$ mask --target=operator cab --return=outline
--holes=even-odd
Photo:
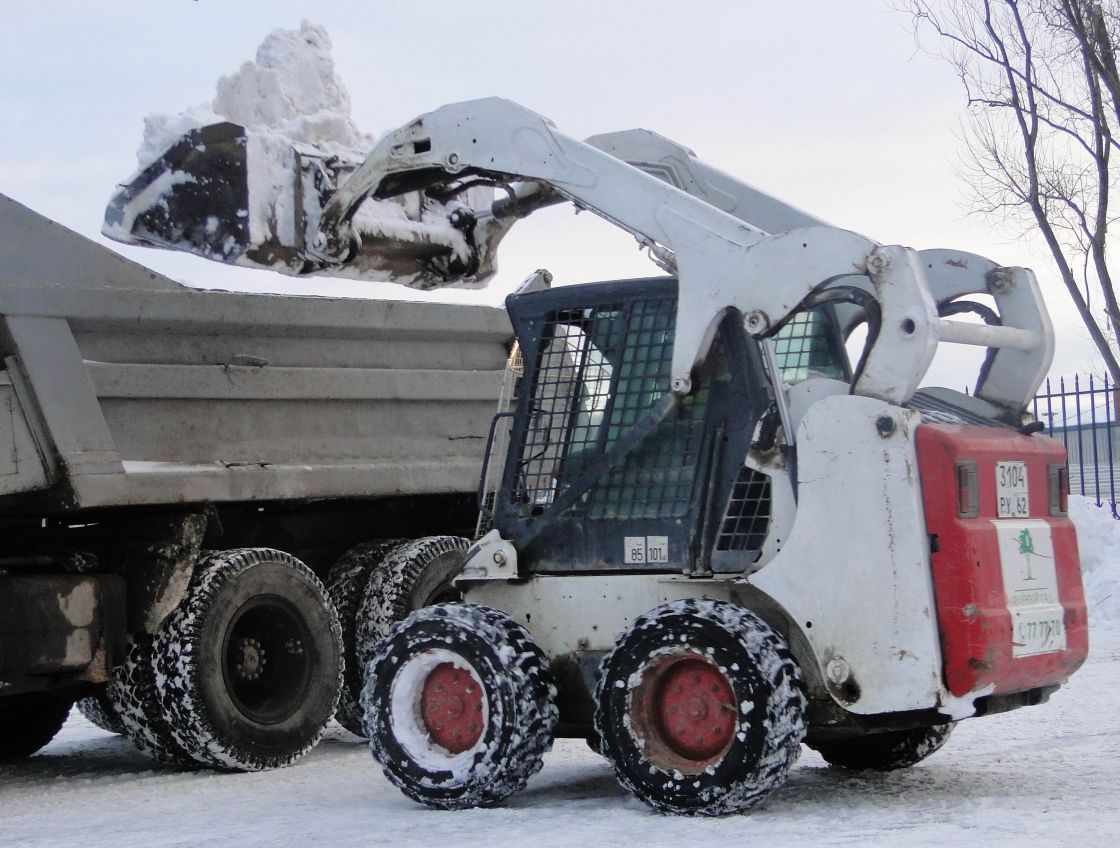
[[[515,398],[501,483],[483,501],[491,505],[490,523],[517,546],[535,573],[686,573],[694,576],[742,572],[762,555],[771,517],[771,469],[793,459],[778,434],[779,419],[760,344],[748,336],[738,313],[730,312],[720,325],[709,355],[694,377],[692,393],[675,403],[668,393],[678,292],[677,279],[662,277],[590,284],[510,296],[506,305],[517,335],[523,368]],[[794,315],[773,340],[777,364],[787,385],[822,377],[848,388],[852,375],[833,308],[828,305]],[[491,449],[491,462],[499,462],[499,451]]]

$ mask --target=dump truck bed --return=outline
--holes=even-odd
[[[0,195],[0,466],[0,505],[9,511],[48,506],[61,509],[198,502],[259,501],[463,492],[477,488],[487,427],[496,407],[511,329],[504,311],[494,307],[192,290],[125,259]]]

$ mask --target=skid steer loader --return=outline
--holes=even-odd
[[[956,720],[1042,703],[1079,667],[1087,653],[1087,624],[1075,533],[1067,514],[1066,455],[1025,411],[1052,359],[1053,332],[1033,273],[966,253],[889,246],[826,224],[707,165],[681,146],[641,129],[576,141],[516,103],[493,99],[444,106],[385,136],[312,211],[282,251],[285,270],[340,274],[380,250],[362,238],[362,205],[418,192],[411,209],[450,208],[471,189],[476,200],[448,211],[469,248],[455,267],[416,252],[392,271],[438,283],[455,274],[476,282],[493,271],[496,246],[513,221],[547,204],[568,200],[633,234],[667,276],[541,289],[542,276],[506,302],[520,352],[489,437],[479,537],[466,553],[456,579],[464,601],[420,609],[391,627],[365,670],[363,706],[374,757],[406,795],[437,808],[497,804],[525,785],[556,735],[583,736],[613,764],[621,783],[658,811],[711,816],[747,810],[783,782],[804,741],[837,768],[889,770],[913,765],[944,745]],[[940,341],[987,349],[973,395],[919,387]],[[142,221],[144,212],[127,186],[110,209],[114,221]],[[218,256],[203,227],[178,222],[194,242],[166,244]],[[845,342],[860,325],[867,328],[862,354],[851,364]],[[200,221],[207,212],[188,199],[176,207]],[[251,161],[230,176],[251,186]],[[478,206],[480,189],[498,198]],[[151,228],[125,237],[151,240]]]

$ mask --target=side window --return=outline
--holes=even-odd
[[[844,381],[849,379],[847,362],[843,347],[839,344],[830,314],[823,307],[797,314],[781,329],[774,339],[774,351],[785,381],[791,385],[811,377],[822,377]]]

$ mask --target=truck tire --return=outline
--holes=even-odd
[[[30,756],[48,744],[60,730],[68,716],[73,700],[41,691],[0,697],[0,762]]]
[[[925,759],[937,751],[946,743],[952,732],[955,724],[948,723],[933,726],[869,734],[857,738],[835,741],[807,743],[809,747],[817,751],[831,766],[852,771],[891,771],[910,767]]]
[[[214,552],[200,562],[185,599],[163,625],[156,639],[155,663],[158,693],[174,739],[200,763],[227,770],[255,771],[291,765],[317,744],[337,706],[343,667],[341,634],[337,617],[322,584],[304,564],[283,552],[262,547]]]
[[[101,729],[111,733],[124,735],[124,726],[117,714],[112,702],[106,693],[105,688],[101,686],[95,694],[86,697],[76,702],[75,706],[83,717],[92,724]]]
[[[691,599],[667,603],[637,618],[617,640],[615,648],[604,658],[596,691],[595,727],[600,736],[603,754],[612,762],[619,782],[641,800],[660,812],[717,816],[741,812],[758,803],[782,783],[799,754],[805,728],[806,700],[799,670],[783,638],[752,612],[725,602]]]
[[[461,594],[451,586],[451,580],[457,573],[463,556],[470,544],[466,538],[451,536],[432,536],[413,540],[391,550],[369,579],[357,619],[355,643],[359,673],[363,675],[379,644],[394,623],[401,621],[414,611],[433,604],[461,600]]]
[[[557,720],[556,693],[546,658],[525,629],[501,612],[460,602],[422,608],[391,627],[370,664],[362,699],[373,758],[382,765],[386,777],[409,797],[435,809],[458,809],[497,804],[524,787],[529,777],[541,769],[543,754],[550,748]]]
[[[157,692],[152,636],[140,635],[131,641],[122,663],[114,669],[112,681],[106,686],[105,695],[113,714],[119,718],[123,733],[137,749],[159,763],[196,769],[198,765],[176,740],[171,731]]]
[[[374,541],[362,544],[348,551],[333,564],[327,575],[327,590],[339,620],[343,640],[344,666],[343,684],[335,717],[344,728],[358,736],[364,737],[360,699],[362,684],[362,667],[357,658],[356,643],[359,613],[370,579],[388,552],[407,541],[403,539]]]

